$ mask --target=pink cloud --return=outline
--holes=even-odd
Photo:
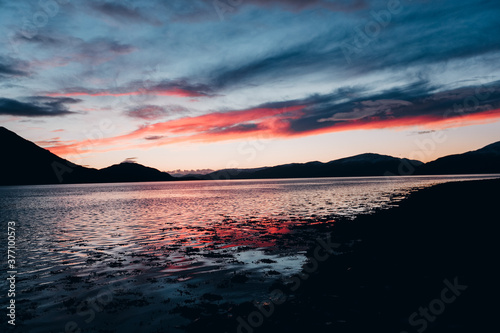
[[[486,111],[460,116],[456,114],[447,118],[439,115],[410,116],[388,119],[375,116],[333,123],[318,128],[300,131],[291,128],[290,121],[294,119],[298,119],[306,115],[304,105],[284,108],[257,108],[227,112],[223,113],[219,112],[193,117],[186,117],[145,126],[127,134],[115,137],[105,138],[91,142],[87,141],[60,143],[47,147],[50,151],[58,155],[79,154],[84,148],[86,153],[96,151],[107,151],[129,149],[138,149],[187,142],[205,143],[237,140],[250,138],[260,135],[270,138],[287,138],[317,135],[334,132],[379,129],[401,129],[415,127],[430,129],[440,129],[465,126],[495,122],[500,119],[500,109]],[[154,136],[155,140],[146,140]]]

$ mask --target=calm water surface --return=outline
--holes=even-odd
[[[149,331],[173,331],[188,320],[178,315],[178,308],[203,301],[216,302],[239,302],[256,298],[265,298],[270,284],[276,278],[289,276],[299,272],[306,259],[305,252],[309,244],[305,235],[311,224],[329,225],[338,217],[351,217],[394,205],[413,190],[444,182],[499,177],[482,176],[448,176],[381,178],[339,178],[178,182],[0,187],[1,226],[6,230],[7,221],[15,221],[17,236],[17,289],[18,323],[27,332],[65,332],[65,325],[75,325],[83,332],[137,332],[147,324]],[[1,283],[2,291],[8,287],[4,279]],[[5,241],[0,247],[5,254]],[[2,305],[7,300],[2,293]]]

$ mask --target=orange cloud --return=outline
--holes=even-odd
[[[280,115],[289,114],[290,119],[298,117],[298,112],[305,107],[301,106],[295,106],[284,108],[257,108],[245,110],[232,111],[223,113],[219,112],[193,117],[187,117],[158,123],[144,127],[130,133],[119,136],[94,140],[86,140],[75,143],[70,143],[66,145],[58,145],[47,148],[53,153],[59,155],[77,154],[97,149],[101,147],[116,145],[122,145],[116,149],[131,149],[130,143],[136,139],[142,139],[160,134],[166,140],[161,140],[161,144],[169,144],[190,141],[210,141],[211,137],[218,138],[217,142],[223,140],[239,139],[249,135],[250,130],[245,131],[241,131],[242,126],[256,127],[252,132],[263,130],[263,124],[271,124],[268,119]],[[138,145],[141,147],[158,145],[159,142],[155,142]]]
[[[429,129],[442,129],[494,122],[500,120],[500,109],[462,115],[452,114],[448,117],[435,115],[411,116],[388,119],[376,117],[368,117],[361,119],[328,123],[321,123],[322,127],[301,131],[292,129],[290,121],[305,116],[304,105],[284,108],[258,108],[221,113],[219,112],[193,117],[187,117],[149,125],[124,135],[91,141],[70,142],[66,144],[58,144],[47,149],[58,155],[78,154],[96,151],[107,151],[127,149],[146,149],[151,147],[188,142],[201,142],[206,143],[254,138],[258,135],[268,138],[280,138],[299,137],[324,134],[334,132],[358,130],[387,129],[402,129],[412,127],[419,127]],[[147,137],[158,139],[148,140],[143,140]]]
[[[381,119],[377,117],[364,118],[359,120],[355,120],[338,123],[326,127],[298,133],[292,134],[294,136],[305,136],[352,130],[391,129],[414,127],[420,127],[428,129],[440,130],[445,129],[496,122],[500,119],[500,109],[492,110],[470,114],[442,116],[435,115],[427,116],[412,116],[389,119]]]

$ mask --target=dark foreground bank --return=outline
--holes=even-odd
[[[188,314],[194,322],[185,329],[189,331],[248,332],[453,332],[495,331],[499,328],[495,320],[497,313],[497,272],[499,248],[497,229],[498,219],[500,179],[485,181],[463,182],[442,184],[413,193],[396,208],[358,217],[355,221],[340,221],[335,224],[331,239],[320,240],[317,246],[311,248],[308,254],[311,260],[304,268],[303,275],[275,284],[269,291],[269,300],[262,303],[218,306],[211,304],[194,309]],[[331,250],[329,256],[324,248]]]

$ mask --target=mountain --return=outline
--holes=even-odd
[[[391,156],[367,153],[324,163],[316,161],[301,164],[299,163],[287,164],[271,167],[252,169],[228,169],[222,170],[206,175],[203,179],[255,179],[278,178],[300,178],[323,177],[343,177],[366,176],[383,176],[387,174],[400,174],[399,171],[402,165],[412,165],[416,168],[424,164],[420,161],[396,158]]]
[[[167,173],[135,163],[124,163],[99,170],[83,167],[61,158],[47,150],[42,148],[10,131],[0,126],[0,141],[2,145],[3,162],[0,163],[0,185],[22,185],[55,184],[94,183],[121,182],[156,181],[175,180]]]
[[[99,176],[107,182],[135,182],[158,181],[170,181],[176,179],[166,172],[162,172],[156,169],[148,167],[135,163],[130,163],[126,162],[124,163],[118,164],[99,170]]]
[[[424,175],[447,174],[477,174],[500,173],[500,141],[477,150],[464,153],[446,156],[425,164],[417,168],[416,174]]]
[[[0,164],[0,185],[50,184],[71,183],[79,182],[84,183],[95,181],[97,180],[98,170],[79,166],[59,157],[45,149],[41,148],[35,144],[0,126],[0,141],[2,144],[2,150],[3,160]]]
[[[296,163],[250,169],[223,169],[204,175],[194,175],[190,174],[179,178],[173,177],[168,173],[135,163],[121,163],[99,170],[77,165],[66,160],[0,126],[0,141],[2,145],[3,160],[0,164],[0,185],[68,184],[81,183],[136,182],[184,180],[263,179],[278,178],[348,177],[363,176],[407,175],[407,170],[416,171],[412,174],[420,175],[449,174],[471,174],[500,173],[500,142],[494,143],[480,149],[462,154],[446,156],[425,164],[419,161],[398,158],[390,156],[370,153],[363,154],[322,163],[317,161],[305,163]]]

